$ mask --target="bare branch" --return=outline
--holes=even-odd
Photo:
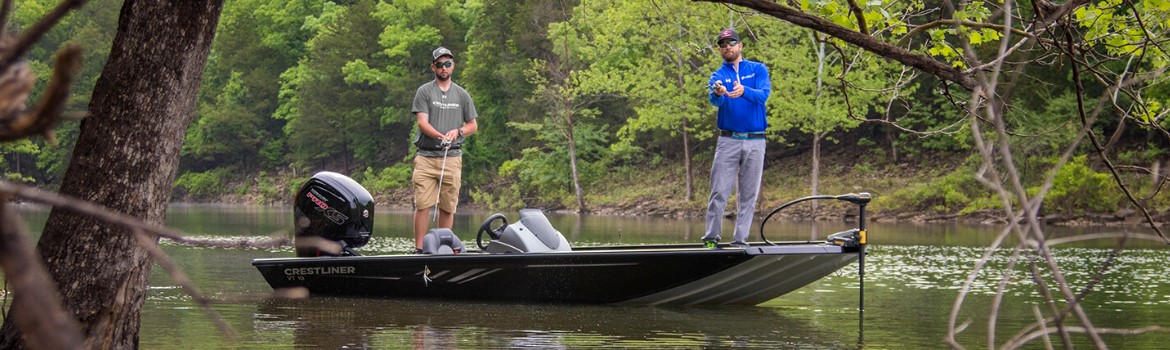
[[[902,48],[879,40],[867,35],[840,26],[825,19],[802,12],[794,8],[765,0],[692,0],[694,1],[723,3],[739,5],[753,9],[799,26],[815,30],[837,38],[866,50],[887,58],[894,60],[945,80],[951,81],[972,91],[977,84],[975,80],[949,65],[924,55],[911,52]]]
[[[8,317],[14,317],[14,323],[24,332],[23,340],[29,349],[82,349],[84,338],[78,324],[62,305],[60,293],[33,248],[33,244],[22,221],[9,205],[0,205],[0,266],[3,270],[15,296],[13,308],[24,310],[6,315],[6,323]],[[0,202],[7,203],[9,196],[0,194]]]
[[[1091,330],[1098,333],[1105,334],[1136,335],[1154,332],[1170,332],[1170,328],[1155,326],[1141,327],[1143,328],[1129,329],[1099,328]],[[1049,329],[1044,329],[1026,335],[1014,342],[1003,345],[1000,349],[1015,349],[1025,345],[1036,338],[1043,337],[1056,332],[1055,330]],[[1066,327],[1067,331],[1077,333],[1090,333],[1090,330],[1082,327]]]
[[[59,5],[46,15],[39,21],[24,31],[24,35],[19,38],[10,50],[6,50],[0,51],[0,67],[6,67],[16,62],[26,52],[54,25],[69,12],[85,4],[87,0],[66,0]]]
[[[859,31],[862,34],[866,35],[870,35],[863,12],[860,7],[855,0],[848,0],[850,10],[857,19]]]
[[[38,105],[33,111],[26,113],[17,112],[18,108],[23,108],[24,98],[17,94],[16,99],[4,101],[3,115],[0,115],[0,141],[11,141],[25,138],[31,135],[40,135],[51,143],[55,143],[53,128],[59,123],[62,118],[72,79],[79,72],[81,61],[81,50],[79,46],[71,45],[61,50],[55,58],[55,65],[52,76]]]
[[[1079,115],[1085,128],[1085,132],[1087,135],[1102,161],[1108,168],[1115,182],[1129,200],[1139,208],[1143,214],[1151,228],[1162,238],[1165,243],[1170,244],[1170,237],[1167,236],[1154,221],[1147,208],[1138,201],[1121,178],[1116,168],[1105,152],[1105,149],[1097,139],[1095,134],[1089,126],[1091,125],[1085,117],[1083,106],[1084,102],[1083,100],[1084,88],[1082,80],[1080,76],[1080,69],[1076,60],[1070,60],[1070,65],[1072,66],[1073,80],[1075,84]],[[1065,53],[1071,57],[1074,55],[1071,48]],[[1066,37],[1071,43],[1072,39],[1071,34],[1066,32]]]
[[[916,27],[907,32],[903,38],[898,41],[896,45],[900,47],[904,47],[908,45],[910,40],[915,36],[924,31],[945,25],[958,25],[975,28],[984,28],[1000,30],[1000,31],[1009,30],[1016,34],[1034,39],[1038,39],[1035,35],[1026,31],[997,24],[962,20],[946,19],[940,19]]]
[[[0,181],[0,193],[5,193],[15,197],[38,203],[46,204],[88,215],[104,221],[130,228],[139,228],[148,233],[170,239],[181,240],[183,236],[181,232],[171,229],[143,222],[137,218],[122,213],[114,212],[98,205],[85,201],[34,188],[19,185],[4,181]]]
[[[174,282],[180,285],[183,289],[204,311],[228,341],[233,341],[236,337],[235,333],[218,312],[211,308],[211,301],[203,295],[193,284],[190,280],[158,245],[155,239],[144,233],[140,228],[135,227],[131,229],[139,245],[145,249],[159,266],[168,272]]]

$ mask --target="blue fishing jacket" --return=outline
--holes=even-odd
[[[766,112],[765,106],[771,90],[770,76],[767,67],[762,63],[745,59],[739,62],[737,71],[735,64],[726,62],[712,74],[708,82],[710,103],[718,108],[717,125],[719,129],[735,132],[750,133],[764,132],[767,127]],[[727,95],[717,96],[714,92],[714,85],[717,80],[722,82],[729,92],[734,89],[734,82],[738,82],[744,86],[744,94],[738,98],[731,98]]]

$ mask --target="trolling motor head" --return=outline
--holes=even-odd
[[[871,193],[866,192],[862,192],[860,193],[851,193],[835,196],[835,199],[846,201],[859,205],[865,205],[869,203],[872,199]]]
[[[372,197],[366,189],[350,178],[340,174],[329,172],[319,172],[303,185],[297,193],[294,203],[294,214],[296,249],[298,256],[336,256],[359,255],[353,248],[361,247],[368,243],[372,235],[374,204]]]

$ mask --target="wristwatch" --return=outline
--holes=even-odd
[[[464,133],[461,127],[456,129],[458,130],[458,135],[461,137],[465,136],[464,135]]]

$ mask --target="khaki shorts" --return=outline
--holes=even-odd
[[[458,202],[458,196],[461,185],[461,157],[447,157],[444,165],[444,157],[432,157],[416,156],[414,160],[414,168],[412,178],[414,190],[414,205],[416,210],[429,208],[437,204],[441,210],[451,213],[455,213]],[[441,197],[437,192],[441,190],[438,185],[440,176],[442,171]]]

